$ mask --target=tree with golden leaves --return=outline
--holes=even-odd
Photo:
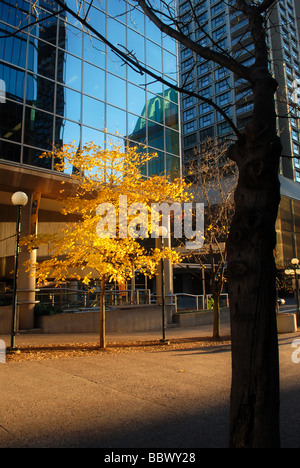
[[[62,172],[72,172],[70,180],[62,190],[63,214],[75,216],[76,221],[68,224],[59,232],[54,234],[31,236],[22,241],[30,250],[40,245],[50,245],[51,257],[34,265],[39,285],[51,280],[58,284],[71,279],[81,280],[84,284],[89,285],[91,280],[98,279],[101,285],[100,300],[100,347],[105,349],[105,287],[107,283],[131,278],[135,269],[150,276],[154,275],[162,257],[176,264],[180,261],[179,253],[167,248],[162,251],[156,248],[149,250],[143,244],[143,239],[151,236],[151,205],[166,202],[181,202],[188,200],[187,185],[181,178],[170,182],[166,176],[143,177],[141,170],[148,161],[155,156],[140,152],[138,148],[126,148],[123,152],[120,146],[113,145],[108,149],[103,149],[91,142],[80,150],[70,143],[55,151],[56,169]]]

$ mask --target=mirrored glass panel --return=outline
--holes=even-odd
[[[63,49],[77,56],[82,57],[82,30],[74,27],[70,25],[63,21],[59,21],[59,39],[58,46]]]
[[[54,112],[54,94],[55,84],[54,82],[37,75],[27,74],[26,93],[26,100],[27,104],[35,106],[40,108],[49,112]]]
[[[175,80],[177,76],[177,61],[176,56],[172,54],[165,50],[163,50],[163,70],[166,75],[171,75]]]
[[[165,157],[163,152],[158,151],[157,153],[157,157],[155,157],[148,162],[148,176],[159,175],[163,175],[165,172]],[[153,152],[155,152],[154,149]]]
[[[152,95],[149,93],[147,93],[148,100],[147,101],[147,117],[152,120],[159,123],[163,124],[164,120],[164,108],[163,110],[164,101],[162,97],[158,96],[149,97]]]
[[[169,175],[170,175],[170,179],[171,181],[175,179],[176,178],[180,177],[180,158],[169,154],[167,154],[166,157],[166,170]]]
[[[55,79],[56,50],[54,46],[50,44],[40,40],[32,38],[33,47],[29,49],[29,68],[34,72],[51,79]]]
[[[141,11],[136,8],[132,9],[131,7],[127,15],[128,22],[127,23],[130,28],[132,28],[138,32],[142,34],[144,34],[145,30],[145,16]]]
[[[179,133],[168,128],[167,127],[165,131],[166,133],[166,150],[171,153],[175,155],[179,155],[180,148],[179,147]]]
[[[84,60],[88,61],[92,63],[96,66],[103,68],[105,68],[106,58],[106,48],[104,43],[90,35],[85,34],[84,39]]]
[[[1,31],[0,35],[3,37],[0,40],[0,59],[24,68],[25,66],[26,58],[27,36],[23,34],[19,34],[12,37],[5,37],[5,36],[15,32],[15,30],[1,23]]]
[[[63,64],[61,61],[57,64],[59,68],[61,66],[64,71],[62,77],[58,77],[58,80],[62,82],[66,85],[75,89],[81,90],[82,74],[81,71],[82,64],[81,60],[69,54],[65,53],[63,59]]]
[[[52,149],[53,120],[53,115],[38,110],[34,108],[26,107],[25,110],[25,122],[24,143],[29,145],[44,149]]]
[[[57,84],[56,99],[56,113],[69,119],[71,119],[79,122],[81,119],[81,94],[73,90]]]
[[[18,101],[23,101],[24,92],[25,74],[23,71],[17,69],[12,66],[6,65],[0,63],[0,79],[4,81],[5,87],[6,97]]]
[[[148,40],[146,40],[146,61],[147,65],[155,69],[160,72],[162,72],[162,49],[156,44]]]
[[[111,104],[113,104],[124,109],[126,109],[126,81],[121,79],[116,76],[111,74],[107,74],[107,102]]]
[[[128,45],[127,47],[129,51],[133,51],[137,60],[143,63],[145,63],[145,37],[140,34],[134,31],[135,30],[128,29]]]
[[[112,134],[118,133],[119,135],[126,136],[126,112],[113,106],[107,105],[107,131]]]
[[[97,98],[97,99],[104,100],[105,98],[105,71],[99,68],[95,67],[88,63],[84,62],[83,83],[83,92]]]
[[[73,142],[76,147],[79,147],[80,143],[80,125],[74,122],[58,117],[56,117],[55,122],[55,145],[59,147],[65,144],[69,144]]]
[[[115,0],[113,1],[109,0],[107,4],[107,13],[122,22],[126,23],[126,2],[123,1],[125,0]]]
[[[137,114],[141,115],[145,115],[145,90],[130,83],[128,85],[128,111]]]
[[[100,129],[105,129],[105,107],[104,103],[95,99],[91,98],[87,96],[83,96],[83,124],[91,126]]]
[[[148,120],[147,122],[148,134],[148,145],[160,150],[164,150],[164,127],[161,125],[155,123]]]
[[[105,135],[103,132],[87,127],[83,126],[82,129],[82,146],[86,145],[88,143],[93,142],[98,146],[99,146],[104,149],[105,145]]]
[[[147,139],[146,128],[146,122],[147,122],[145,118],[139,117],[129,114],[128,115],[128,137],[129,139],[142,144],[146,144]]]

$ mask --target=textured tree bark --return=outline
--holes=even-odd
[[[274,256],[276,241],[275,225],[280,201],[279,162],[282,148],[276,132],[276,124],[274,95],[278,84],[263,69],[256,74],[254,88],[255,106],[253,120],[247,127],[243,138],[229,149],[229,157],[236,161],[239,172],[238,185],[235,194],[236,209],[227,245],[232,344],[232,380],[230,414],[230,447],[259,448],[276,448],[280,446],[279,423],[279,374],[278,341],[276,319],[276,272]]]

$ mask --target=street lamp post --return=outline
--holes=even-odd
[[[291,261],[292,269],[287,269],[285,270],[285,274],[295,276],[295,284],[296,294],[297,314],[297,324],[299,327],[300,323],[300,311],[299,307],[300,303],[299,298],[299,281],[300,269],[298,268],[299,264],[299,259],[295,258],[294,257]]]
[[[160,341],[163,343],[169,344],[169,342],[166,338],[166,320],[165,299],[165,288],[164,267],[164,258],[161,258],[161,294],[162,298],[161,302],[162,308],[162,338]],[[159,236],[161,239],[161,247],[162,253],[164,250],[164,238],[167,236],[168,232],[166,228],[164,226],[160,226],[159,229]]]
[[[13,293],[12,313],[11,332],[11,345],[8,351],[15,351],[15,339],[17,324],[17,293],[18,271],[18,267],[19,245],[20,236],[21,214],[21,208],[25,206],[28,202],[28,196],[23,192],[15,192],[11,199],[13,204],[17,207],[16,233],[15,257],[14,258],[14,270]]]

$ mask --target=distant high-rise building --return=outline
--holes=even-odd
[[[270,51],[270,63],[279,85],[277,96],[278,114],[292,118],[278,118],[278,128],[281,135],[284,148],[283,154],[289,157],[283,159],[281,175],[300,182],[299,123],[298,96],[297,87],[300,83],[299,31],[297,23],[296,2],[292,0],[283,0],[275,3],[270,16],[268,40]],[[189,33],[193,35],[193,39],[202,45],[229,52],[241,63],[248,66],[254,63],[254,46],[249,29],[248,21],[241,12],[235,10],[226,2],[215,0],[195,1],[195,9],[198,18],[197,22],[191,20],[192,14],[189,8],[189,2],[180,2],[179,8],[183,22],[188,21]],[[244,128],[251,118],[253,107],[252,91],[243,79],[237,79],[234,74],[226,69],[199,58],[196,64],[191,50],[180,46],[180,72],[181,82],[189,89],[195,89],[199,94],[213,99],[233,120],[240,130]],[[186,163],[193,155],[193,151],[207,137],[224,137],[232,134],[231,128],[221,115],[206,103],[202,103],[191,97],[182,97],[181,105],[183,144],[183,158]]]
[[[270,66],[279,85],[276,98],[278,118],[278,129],[283,147],[283,154],[280,171],[280,177],[282,197],[278,220],[278,242],[277,246],[279,263],[282,265],[294,256],[300,257],[300,141],[300,62],[299,41],[300,5],[298,0],[282,0],[274,3],[268,22],[268,44],[270,52]],[[178,6],[184,31],[200,44],[232,55],[241,63],[248,66],[254,63],[254,46],[249,27],[249,22],[242,13],[231,7],[230,3],[217,0],[194,0],[194,10],[197,16],[196,22],[188,1],[181,0]],[[210,98],[232,119],[239,130],[243,130],[251,118],[254,106],[252,91],[246,81],[237,77],[225,68],[194,55],[190,49],[180,45],[179,50],[180,72],[180,84],[202,96]],[[189,167],[192,160],[199,157],[201,150],[201,143],[208,137],[233,138],[232,129],[220,114],[209,105],[194,98],[182,94],[181,101],[183,167]]]

